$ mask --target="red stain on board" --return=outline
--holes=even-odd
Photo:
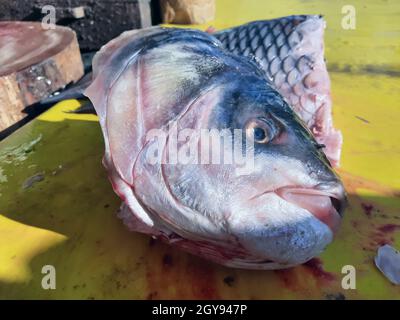
[[[365,214],[369,217],[371,217],[373,209],[374,209],[374,206],[371,204],[361,203],[361,206],[364,211]]]
[[[147,255],[146,262],[147,294],[146,299],[202,299],[206,300],[216,299],[220,299],[217,288],[217,279],[215,275],[215,265],[204,260],[185,253],[181,251],[172,251],[170,247],[160,242],[158,242]]]
[[[396,224],[385,224],[383,225],[379,225],[371,235],[370,237],[371,241],[369,243],[368,249],[374,251],[378,249],[380,247],[386,244],[390,244],[389,245],[393,244],[394,240],[393,233],[400,229],[400,225]]]
[[[216,281],[214,274],[213,265],[205,261],[203,261],[197,258],[194,258],[189,261],[186,268],[186,272],[190,279],[185,285],[191,286],[193,296],[197,299],[202,299],[206,300],[219,299],[215,285]]]
[[[393,223],[381,224],[377,221],[381,219],[400,219],[400,215],[398,215],[386,212],[380,208],[374,203],[364,201],[363,197],[358,195],[358,189],[368,189],[380,194],[380,197],[392,198],[396,198],[400,196],[399,191],[396,189],[379,183],[375,181],[366,179],[349,173],[340,169],[338,171],[343,181],[352,202],[350,206],[356,204],[361,207],[364,217],[370,218],[373,217],[374,221],[364,219],[351,221],[351,226],[359,232],[361,248],[364,251],[370,251],[375,252],[381,246],[387,244],[393,244],[395,240],[393,233],[400,229],[400,225]]]
[[[157,240],[152,237],[149,239],[149,247],[153,247],[156,243]]]
[[[400,225],[392,224],[386,224],[384,225],[379,227],[378,230],[385,233],[392,233],[396,231],[398,229],[400,229]]]
[[[292,269],[287,269],[275,270],[274,272],[286,288],[292,291],[296,291],[301,290],[301,288],[298,282],[297,276],[296,275],[295,268],[290,268]]]
[[[159,292],[156,291],[149,293],[146,298],[148,300],[153,300],[157,299],[158,293]]]
[[[235,281],[235,277],[233,276],[226,276],[223,280],[223,281],[228,287],[232,287],[234,285]]]
[[[163,256],[163,260],[162,260],[164,268],[167,268],[172,267],[173,263],[172,256],[170,254],[166,254]]]
[[[317,258],[313,258],[301,266],[289,269],[275,270],[274,273],[279,279],[282,283],[284,287],[292,291],[296,291],[304,293],[310,288],[310,281],[304,280],[305,279],[310,278],[314,278],[318,287],[320,287],[336,279],[335,275],[323,269],[323,263],[321,259]]]
[[[352,220],[351,223],[351,224],[354,229],[358,229],[360,224],[360,222],[356,220]]]
[[[321,259],[317,258],[313,258],[304,264],[305,269],[309,272],[315,277],[319,279],[328,281],[332,281],[336,279],[335,275],[331,273],[324,270],[323,267],[323,263]]]

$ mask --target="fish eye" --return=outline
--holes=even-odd
[[[267,143],[273,139],[277,135],[278,131],[277,126],[270,119],[262,118],[256,118],[258,119],[253,119],[249,121],[246,125],[246,132],[249,138],[253,140],[258,143]]]
[[[254,139],[257,141],[264,141],[266,139],[267,135],[267,134],[264,128],[259,127],[255,127],[254,129],[253,127]]]

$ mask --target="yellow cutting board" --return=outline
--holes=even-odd
[[[61,102],[0,143],[0,298],[51,298],[69,298],[97,299],[102,298],[151,299],[166,298],[300,299],[307,298],[320,299],[391,298],[400,299],[400,286],[393,286],[374,266],[373,259],[379,246],[384,243],[391,243],[400,250],[400,2],[393,0],[382,1],[356,0],[350,1],[356,10],[356,30],[342,29],[342,8],[348,1],[295,1],[217,0],[217,19],[209,24],[219,29],[258,19],[268,19],[291,14],[323,14],[327,21],[326,38],[326,54],[332,82],[335,126],[343,131],[344,139],[341,174],[349,194],[350,207],[346,213],[342,227],[335,240],[320,257],[305,265],[283,271],[250,271],[225,268],[194,257],[140,234],[128,232],[116,216],[120,201],[113,192],[101,163],[103,151],[103,139],[96,116],[66,113],[78,107],[80,102],[73,100]],[[356,289],[342,289],[342,267],[352,264],[356,271]],[[42,268],[47,265],[54,266],[56,273],[56,289],[42,289]],[[208,26],[193,26],[204,29]]]

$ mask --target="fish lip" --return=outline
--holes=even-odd
[[[316,195],[327,196],[336,199],[338,202],[338,204],[334,206],[336,211],[338,212],[341,217],[343,217],[344,211],[348,205],[347,196],[342,185],[337,183],[332,184],[322,183],[310,188],[304,187],[287,186],[274,190],[279,196],[285,192],[289,192],[300,193],[306,195]]]
[[[338,207],[335,206],[335,208],[338,212],[341,217],[343,217],[345,209],[346,209],[348,205],[348,201],[347,194],[342,184],[343,183],[338,182],[334,181],[336,182],[326,183],[321,183],[315,186],[315,190],[326,192],[326,194],[330,196],[332,198],[337,199],[338,203]]]
[[[334,234],[338,231],[343,215],[345,209],[347,205],[347,196],[341,183],[335,182],[333,183],[321,183],[313,187],[304,187],[288,186],[280,188],[274,191],[274,193],[284,200],[310,212],[312,214],[331,229]],[[289,195],[306,196],[316,196],[329,197],[331,202],[329,210],[325,210],[322,215],[308,208],[300,203],[300,201],[294,200]]]

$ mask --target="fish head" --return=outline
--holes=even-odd
[[[232,132],[241,129],[243,145],[242,152],[248,170],[238,171],[236,165],[222,164],[209,170],[202,170],[191,183],[197,185],[190,190],[202,190],[197,192],[204,196],[199,199],[199,194],[190,198],[196,198],[203,203],[210,203],[211,212],[215,212],[218,219],[225,222],[224,231],[235,239],[253,258],[248,257],[244,260],[236,259],[234,263],[237,266],[260,268],[282,268],[305,262],[320,253],[332,240],[339,227],[346,204],[346,194],[339,177],[334,171],[322,150],[323,146],[318,144],[307,127],[277,91],[260,83],[251,75],[247,77],[242,76],[240,81],[233,81],[224,87],[224,93],[209,116],[208,128],[223,130],[228,128]]]
[[[184,238],[193,240],[191,250],[207,242],[207,251],[204,255],[209,258],[217,252],[225,251],[224,264],[235,267],[269,269],[285,268],[305,262],[322,252],[331,241],[338,230],[346,203],[346,194],[339,177],[333,170],[322,149],[306,126],[277,91],[257,80],[257,76],[241,74],[240,80],[225,81],[208,90],[182,118],[181,122],[194,128],[201,128],[220,133],[226,132],[230,133],[231,140],[223,140],[228,136],[220,134],[216,145],[208,141],[207,147],[211,148],[210,154],[221,152],[216,158],[219,162],[163,165],[163,181],[180,209],[172,229]],[[191,220],[184,221],[187,209],[195,211]],[[231,155],[227,162],[226,153]],[[205,150],[201,146],[199,154]],[[241,254],[235,252],[238,247]],[[205,143],[200,139],[200,145]]]

